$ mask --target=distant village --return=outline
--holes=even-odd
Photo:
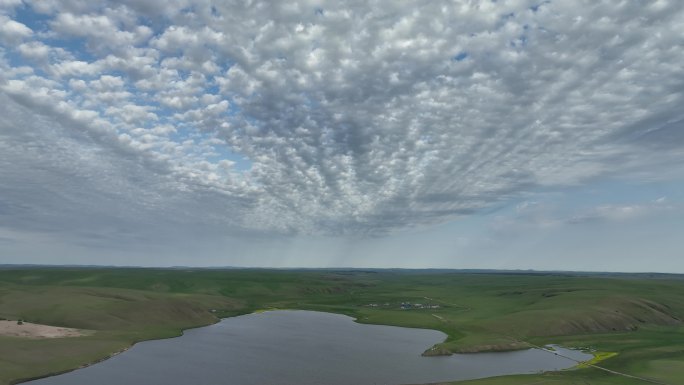
[[[397,307],[402,310],[427,309],[439,309],[441,305],[433,304],[412,303],[408,302],[401,302],[398,306],[390,303],[373,303],[362,305],[366,307],[376,308],[380,307],[385,308],[392,308]]]

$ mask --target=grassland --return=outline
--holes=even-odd
[[[684,384],[684,280],[676,276],[649,278],[638,276],[589,276],[562,274],[511,274],[379,271],[312,271],[44,268],[0,269],[0,317],[56,326],[95,330],[93,335],[75,338],[33,340],[0,336],[0,384],[10,384],[20,380],[68,370],[105,358],[139,341],[176,336],[184,329],[210,324],[220,318],[271,308],[305,309],[341,313],[356,317],[359,322],[437,329],[448,334],[447,340],[431,351],[440,353],[514,349],[553,343],[617,354],[599,356],[605,359],[595,364],[611,370],[654,379],[669,384]],[[518,385],[538,383],[557,385],[582,384],[626,385],[647,383],[591,367],[583,367],[576,370],[525,376],[513,376],[458,383],[462,385]],[[439,308],[401,310],[401,302],[439,305]]]

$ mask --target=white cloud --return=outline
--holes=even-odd
[[[105,114],[116,118],[128,124],[133,124],[140,125],[151,122],[155,122],[159,119],[155,113],[150,111],[152,107],[133,105],[135,104],[127,104],[120,107],[108,107],[105,112]]]
[[[19,43],[33,34],[33,31],[25,25],[21,23],[11,19],[4,15],[0,14],[0,43],[8,45],[14,45]]]
[[[147,25],[132,25],[126,26],[122,20],[129,16],[127,9],[123,8],[123,12],[107,9],[107,14],[93,14],[77,15],[67,12],[59,13],[51,23],[52,30],[62,38],[79,37],[88,39],[88,49],[98,52],[106,53],[111,52],[120,52],[127,47],[134,46],[144,42],[152,36],[153,32]]]
[[[48,59],[50,51],[50,47],[45,44],[41,42],[33,41],[34,42],[24,43],[18,46],[18,50],[25,58],[36,61],[42,63],[46,63]]]
[[[22,4],[22,0],[0,0],[0,8],[3,8],[7,9],[7,8],[11,9],[18,6]]]
[[[665,212],[672,212],[678,208],[667,204],[664,196],[651,202],[638,204],[606,205],[601,205],[578,214],[569,219],[568,222],[574,224],[579,223],[605,221],[617,222],[635,220],[647,216]]]
[[[489,228],[494,234],[505,237],[516,236],[527,233],[537,233],[545,231],[560,229],[571,231],[567,226],[588,225],[612,225],[630,222],[634,223],[645,219],[663,217],[667,215],[677,215],[681,209],[675,205],[668,204],[665,196],[648,202],[638,202],[627,204],[600,204],[588,207],[586,205],[570,209],[561,203],[569,198],[562,196],[547,198],[548,202],[524,201],[518,204],[513,212],[495,216],[491,222]]]
[[[28,2],[48,19],[40,35],[6,15],[1,28],[7,53],[16,47],[31,71],[4,63],[2,91],[8,104],[2,128],[15,145],[46,148],[46,153],[36,152],[35,164],[22,157],[23,164],[5,153],[5,162],[21,165],[26,176],[45,161],[69,176],[80,161],[47,145],[63,136],[70,146],[92,154],[107,153],[107,159],[83,157],[94,181],[77,193],[67,183],[55,186],[55,196],[85,195],[83,203],[74,199],[69,215],[80,216],[79,205],[101,207],[102,216],[140,218],[131,210],[120,211],[121,199],[143,206],[152,218],[182,202],[184,220],[225,228],[280,233],[381,234],[400,228],[433,224],[476,213],[537,189],[581,184],[600,176],[678,167],[684,137],[676,135],[683,121],[684,51],[678,49],[684,10],[675,3],[642,4],[595,2],[578,8],[573,1],[536,2],[506,1],[458,4],[435,1],[417,8],[406,3],[266,2],[234,3],[131,1],[71,1]],[[48,119],[36,132],[47,132],[52,120],[60,137],[35,135],[28,140],[10,128],[24,113]],[[588,213],[610,217],[629,216],[627,207],[607,206]],[[31,203],[54,211],[58,204],[43,195]],[[97,194],[108,185],[111,202],[103,203]],[[118,162],[141,169],[130,174],[115,166]],[[145,194],[149,179],[159,181],[158,189]],[[0,174],[19,185],[27,180]],[[27,196],[16,194],[13,199],[23,201]],[[543,222],[552,227],[563,220]]]
[[[64,60],[51,66],[51,71],[56,77],[65,78],[79,77],[94,76],[100,74],[101,68],[96,64],[80,60]]]

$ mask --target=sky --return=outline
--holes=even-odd
[[[55,0],[0,0],[0,263],[193,266],[467,268],[684,272],[684,7],[680,1],[487,0],[412,2],[389,0],[357,1]]]

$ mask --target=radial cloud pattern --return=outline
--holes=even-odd
[[[175,225],[235,234],[330,235],[381,236],[400,229],[437,224],[477,214],[536,191],[578,185],[599,177],[648,171],[656,179],[682,160],[684,105],[684,8],[679,1],[435,1],[416,4],[398,1],[207,1],[1,0],[0,5],[0,223],[13,231],[62,232],[93,240],[94,235],[135,237],[139,229]]]

